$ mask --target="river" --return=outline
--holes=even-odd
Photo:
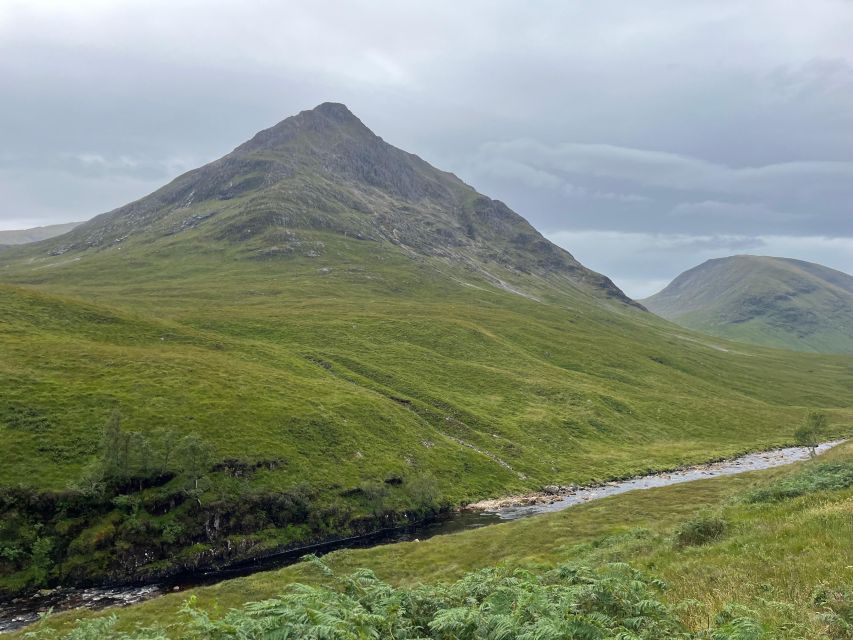
[[[307,553],[323,554],[340,549],[369,547],[388,543],[426,539],[439,535],[477,528],[497,523],[565,509],[575,505],[634,490],[640,490],[776,467],[807,459],[810,454],[806,447],[790,447],[749,454],[725,461],[698,465],[671,472],[664,472],[593,486],[576,488],[556,496],[529,496],[501,501],[487,501],[481,504],[512,504],[481,509],[465,509],[444,514],[433,521],[408,527],[381,531],[368,535],[297,549],[256,560],[241,563],[226,569],[181,575],[171,580],[149,585],[122,587],[63,588],[42,591],[37,594],[0,603],[0,632],[12,631],[35,621],[42,614],[51,609],[55,612],[78,608],[100,609],[111,606],[124,606],[145,600],[173,591],[180,591],[262,571],[277,569],[297,562]],[[822,453],[843,441],[837,440],[819,445],[817,452]]]

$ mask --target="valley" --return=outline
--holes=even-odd
[[[795,430],[810,410],[827,416],[825,439],[850,435],[853,423],[853,361],[843,355],[786,351],[704,335],[660,319],[547,239],[507,206],[377,137],[342,104],[326,103],[264,130],[223,158],[179,177],[145,198],[92,219],[61,236],[0,251],[0,434],[8,455],[0,470],[0,591],[7,599],[47,587],[166,581],[312,545],[433,519],[469,502],[542,490],[542,486],[598,484],[793,444]],[[540,530],[520,522],[422,543],[450,561],[411,555],[392,577],[397,582],[461,576],[461,571],[513,560],[516,546],[545,561],[564,555],[542,535],[555,527],[575,527],[559,516]],[[661,490],[691,503],[658,510],[644,497],[609,497],[600,504],[645,505],[634,525],[670,524],[748,482],[731,479],[695,488]],[[254,598],[273,596],[262,576],[211,588],[203,594],[237,593]],[[177,594],[122,614],[122,624],[179,601]],[[493,548],[460,561],[469,539]],[[370,550],[331,556],[369,561]],[[308,576],[304,565],[282,575]],[[379,547],[376,558],[404,547]]]

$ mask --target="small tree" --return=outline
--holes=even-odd
[[[177,461],[183,475],[187,479],[186,493],[194,498],[201,505],[200,498],[206,487],[207,474],[210,470],[212,458],[212,449],[210,445],[197,435],[191,434],[182,438],[177,448]]]
[[[157,473],[164,474],[168,472],[173,461],[173,458],[180,443],[180,436],[176,431],[166,428],[161,428],[154,431],[153,438],[157,455]]]
[[[801,446],[808,447],[812,458],[816,453],[816,449],[824,435],[828,423],[826,415],[820,412],[810,411],[807,415],[804,423],[795,430],[794,435],[796,442]]]
[[[104,471],[100,460],[94,460],[84,467],[79,477],[68,484],[68,488],[90,497],[102,497],[106,488],[104,482]]]
[[[421,474],[409,479],[406,484],[406,492],[410,500],[413,510],[419,514],[424,515],[438,508],[440,497],[440,492],[435,477],[430,474]]]
[[[154,454],[151,442],[144,434],[137,432],[128,432],[126,436],[128,444],[128,461],[129,475],[140,480],[139,487],[141,491],[142,488],[142,480],[154,476]]]
[[[36,586],[42,586],[47,583],[49,577],[54,565],[51,555],[53,548],[53,538],[38,536],[32,544],[31,555],[30,569],[33,580]]]
[[[123,430],[121,424],[121,416],[117,410],[112,413],[104,429],[101,444],[101,466],[104,478],[110,481],[117,482],[123,481],[129,476],[128,459],[129,442],[127,434]]]

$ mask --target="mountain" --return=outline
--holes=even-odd
[[[221,159],[181,176],[145,198],[90,220],[64,235],[0,252],[0,438],[6,455],[0,469],[0,538],[13,550],[0,557],[0,591],[16,591],[43,583],[150,577],[256,556],[294,545],[401,524],[465,501],[557,484],[596,482],[787,442],[807,408],[824,408],[834,425],[853,419],[853,366],[848,358],[792,353],[733,344],[681,329],[628,300],[607,278],[588,270],[501,203],[377,137],[342,105],[325,104],[266,129]]]
[[[759,256],[739,255],[726,258],[710,260],[681,274],[661,292],[642,301],[651,311],[682,326],[718,336],[755,344],[806,351],[853,353],[853,276],[816,264],[793,259]]]
[[[374,134],[342,104],[325,103],[262,131],[221,159],[183,175],[151,195],[81,225],[72,232],[39,247],[41,256],[79,255],[91,250],[104,250],[142,243],[150,247],[168,244],[194,230],[192,242],[203,240],[237,243],[261,256],[323,251],[319,246],[305,248],[293,229],[312,229],[369,242],[387,242],[419,256],[440,258],[464,266],[504,288],[514,290],[507,280],[518,274],[534,276],[559,288],[575,289],[635,306],[610,280],[582,266],[567,252],[550,242],[504,204],[481,195],[452,174],[437,170],[416,156],[393,147]]]
[[[14,245],[35,242],[64,234],[81,224],[80,222],[72,222],[68,223],[51,225],[22,230],[0,230],[0,245]]]

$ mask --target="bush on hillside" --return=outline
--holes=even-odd
[[[853,461],[826,463],[806,467],[800,472],[777,481],[767,486],[748,493],[745,497],[746,501],[752,503],[769,502],[792,498],[813,493],[818,491],[843,489],[853,486]]]
[[[727,523],[722,517],[712,514],[703,513],[688,521],[683,523],[675,532],[675,543],[677,547],[697,546],[713,542],[723,537],[727,529]]]
[[[813,595],[813,602],[820,611],[818,617],[825,626],[827,636],[833,640],[845,640],[853,638],[853,586],[841,586],[833,587],[822,585],[816,589]]]
[[[823,437],[828,425],[828,420],[826,415],[820,412],[810,411],[807,415],[803,424],[798,427],[794,433],[795,440],[800,446],[804,446],[809,448],[811,456],[815,456],[817,447]]]

